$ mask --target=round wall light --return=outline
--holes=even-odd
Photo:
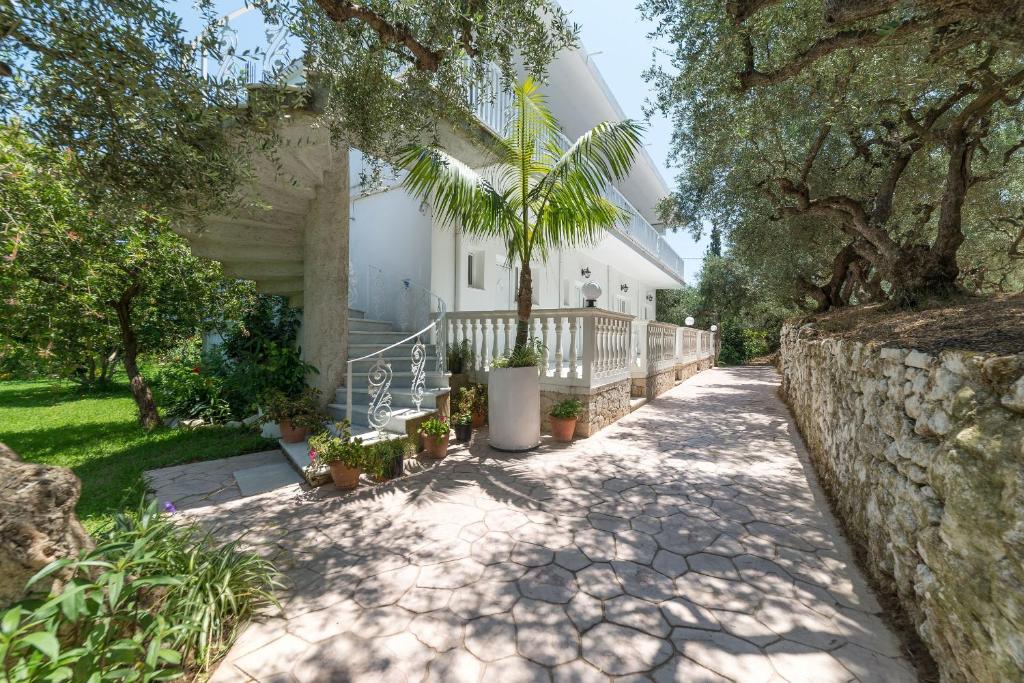
[[[582,287],[582,291],[585,301],[585,307],[595,307],[598,299],[602,293],[602,288],[594,281],[589,281]]]

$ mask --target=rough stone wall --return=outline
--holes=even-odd
[[[675,366],[675,381],[683,381],[691,377],[704,370],[714,367],[714,358],[706,358],[700,360],[678,365]]]
[[[896,594],[935,659],[944,681],[1020,681],[1024,667],[1024,353],[1002,357],[964,351],[942,351],[939,355],[830,338],[810,326],[785,326],[782,332],[783,391],[807,443],[818,475],[830,494],[848,534],[865,550],[870,573],[886,588]]]
[[[651,400],[668,390],[674,387],[676,383],[676,371],[674,366],[656,374],[648,375],[646,385],[646,397]]]
[[[635,377],[631,378],[630,391],[631,398],[642,398],[647,396],[647,377]]]
[[[545,433],[550,433],[549,414],[554,405],[564,399],[575,397],[583,403],[584,407],[576,426],[575,435],[579,437],[588,437],[605,427],[630,413],[630,379],[624,380],[597,388],[593,392],[575,393],[542,389],[540,403],[541,430]]]

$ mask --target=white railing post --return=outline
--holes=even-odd
[[[587,316],[583,318],[582,359],[582,381],[584,386],[591,387],[595,378],[596,348],[596,316]]]

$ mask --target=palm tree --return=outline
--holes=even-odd
[[[530,263],[535,256],[544,261],[552,250],[594,244],[606,230],[627,219],[629,214],[604,197],[605,187],[626,175],[641,144],[642,125],[630,120],[600,123],[567,146],[557,124],[532,78],[514,87],[514,110],[507,134],[497,142],[495,162],[480,173],[438,149],[417,145],[401,153],[398,163],[409,171],[404,186],[416,197],[431,204],[436,217],[447,226],[459,226],[468,235],[499,238],[506,242],[509,266],[519,262],[520,272],[517,295],[516,349],[527,343],[532,303],[532,278]]]

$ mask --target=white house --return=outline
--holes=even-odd
[[[475,351],[470,376],[485,383],[491,359],[507,350],[514,333],[514,295],[517,276],[500,241],[469,238],[435,220],[429,207],[410,196],[401,185],[401,173],[394,174],[370,192],[359,183],[365,160],[358,151],[333,148],[323,130],[311,126],[316,114],[297,112],[284,128],[277,163],[254,158],[257,181],[244,191],[252,206],[230,216],[206,216],[203,229],[184,231],[196,252],[223,262],[227,273],[256,281],[261,291],[285,295],[303,310],[303,354],[321,370],[316,380],[337,417],[350,416],[356,431],[412,432],[427,411],[447,406],[447,379],[443,353],[449,345],[466,339]],[[660,234],[655,208],[669,188],[644,150],[627,178],[607,193],[631,217],[591,247],[557,252],[533,266],[534,336],[545,341],[548,361],[542,371],[542,413],[563,396],[577,395],[586,405],[577,433],[583,437],[630,412],[632,397],[652,397],[713,362],[712,334],[654,322],[657,290],[683,286],[683,262]],[[543,90],[567,137],[574,138],[601,121],[625,118],[598,71],[582,50],[564,51],[551,66]],[[440,139],[448,152],[473,166],[486,164],[486,140],[500,131],[509,118],[508,95],[482,100],[476,108],[477,130],[446,130]],[[583,287],[592,281],[603,290],[594,307],[584,308]]]

